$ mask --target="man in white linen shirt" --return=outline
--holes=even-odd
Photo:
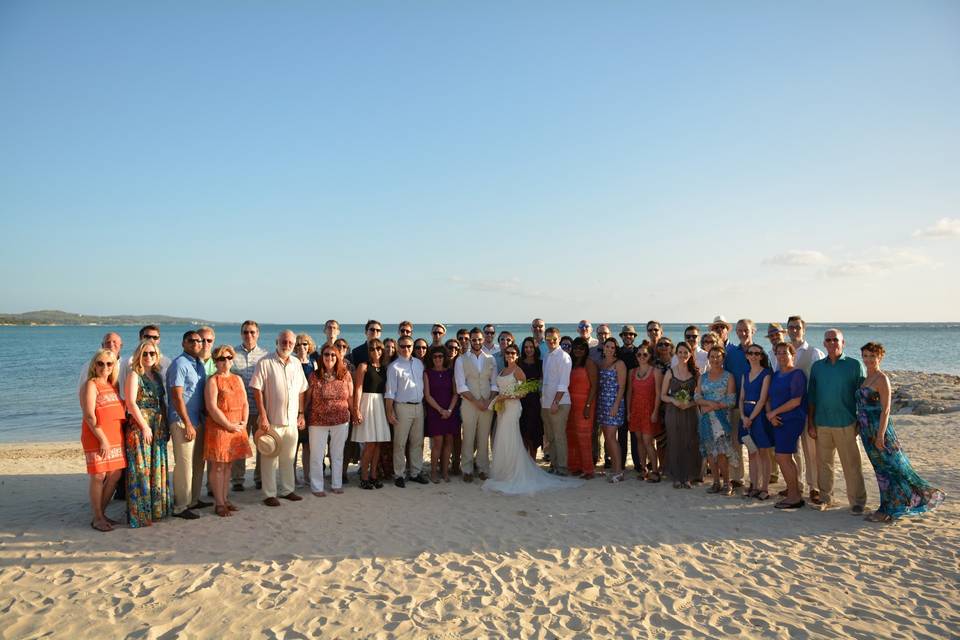
[[[479,480],[486,480],[489,472],[489,446],[491,427],[494,416],[492,408],[498,394],[496,380],[498,371],[495,358],[484,350],[484,335],[479,328],[475,327],[470,332],[470,351],[457,358],[454,367],[454,376],[457,392],[461,397],[462,436],[461,459],[464,482],[472,483],[475,466],[479,471]],[[475,448],[477,453],[476,462],[474,458]]]
[[[572,360],[566,352],[559,348],[560,332],[556,327],[550,327],[545,334],[545,342],[549,350],[543,364],[543,374],[541,394],[541,414],[545,432],[549,434],[551,470],[558,475],[567,475],[567,451],[566,424],[570,409],[570,397],[568,389],[572,366]]]
[[[798,315],[788,317],[787,332],[790,342],[796,349],[795,366],[803,370],[809,382],[811,370],[814,363],[826,357],[824,352],[808,343],[805,339],[806,322]],[[804,429],[801,437],[800,448],[803,452],[804,476],[809,489],[809,498],[815,503],[820,500],[820,494],[818,478],[818,460],[816,440],[810,437],[808,429]],[[800,470],[800,458],[799,454],[794,454],[795,462]]]
[[[599,342],[598,339],[592,336],[592,326],[590,322],[584,319],[579,321],[577,328],[578,335],[588,341],[588,348],[592,348],[598,346]]]
[[[276,351],[260,360],[250,381],[258,416],[255,440],[272,427],[280,437],[280,446],[278,454],[273,456],[263,456],[261,460],[262,486],[265,497],[264,504],[273,507],[281,506],[277,496],[292,501],[303,500],[295,491],[295,457],[298,439],[298,431],[305,428],[304,405],[308,384],[299,360],[291,356],[296,340],[295,332],[283,329],[276,340]],[[278,468],[280,479],[279,488],[277,482]]]
[[[423,387],[424,367],[420,360],[412,357],[413,339],[408,334],[398,339],[398,357],[388,366],[385,393],[385,409],[388,422],[394,426],[393,449],[394,483],[397,488],[405,488],[404,472],[407,461],[405,451],[408,439],[410,443],[410,480],[426,485],[430,481],[422,474],[422,447],[424,427],[423,398]]]

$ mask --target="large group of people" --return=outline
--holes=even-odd
[[[602,475],[610,484],[624,483],[628,451],[638,480],[656,484],[667,478],[675,489],[690,489],[710,476],[709,493],[767,501],[781,474],[785,485],[774,504],[779,509],[796,509],[810,502],[824,511],[834,506],[834,459],[839,456],[851,514],[864,514],[867,498],[858,437],[876,472],[881,504],[867,519],[882,523],[937,507],[945,495],[918,476],[902,450],[890,417],[891,383],[882,369],[885,347],[872,341],[861,347],[861,361],[849,355],[840,329],[825,331],[822,350],[807,343],[803,318],[768,325],[769,350],[754,341],[756,324],[747,318],[732,324],[717,315],[704,332],[690,324],[677,344],[664,335],[660,322],[648,321],[643,340],[633,325],[623,325],[617,340],[608,325],[579,321],[576,336],[566,336],[537,317],[523,339],[492,325],[459,330],[450,340],[443,322],[431,325],[430,340],[414,337],[414,324],[401,321],[396,339],[383,337],[383,324],[373,319],[365,324],[365,341],[351,351],[334,319],[324,324],[324,341],[288,330],[279,331],[272,352],[259,346],[260,327],[254,320],[242,323],[240,345],[217,344],[214,328],[203,327],[183,333],[180,354],[171,360],[160,352],[160,327],[144,326],[132,356],[124,361],[120,335],[109,332],[81,374],[79,393],[83,417],[81,438],[90,480],[91,526],[105,532],[120,524],[105,514],[114,491],[126,497],[128,526],[141,527],[170,516],[191,520],[207,507],[223,518],[238,510],[230,494],[247,490],[247,460],[255,456],[253,480],[268,508],[304,499],[296,490],[296,452],[302,448],[303,481],[314,497],[343,493],[349,463],[358,463],[360,489],[405,488],[407,483],[482,482],[484,489],[510,494],[574,487]],[[213,503],[203,501],[204,469]],[[424,439],[430,440],[430,460],[424,461]],[[175,459],[169,472],[168,443]]]

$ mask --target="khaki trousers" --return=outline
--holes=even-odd
[[[867,497],[861,463],[861,458],[857,440],[856,423],[841,427],[817,426],[816,448],[818,460],[818,479],[822,502],[829,503],[833,502],[834,469],[834,452],[838,452],[844,477],[850,506],[865,506]]]
[[[264,496],[268,498],[288,495],[294,492],[295,486],[295,460],[298,438],[298,430],[296,426],[284,426],[272,425],[280,437],[280,449],[278,454],[274,456],[264,456],[261,461],[262,477],[262,488]],[[277,483],[277,475],[279,469],[279,487]]]
[[[252,439],[254,432],[255,434],[258,415],[255,411],[251,411],[248,418],[247,429],[252,448],[255,454],[255,463],[254,478],[255,482],[261,482],[261,456]],[[232,484],[243,484],[245,480],[246,462],[246,458],[241,458],[232,462],[231,471],[231,480]]]
[[[203,481],[203,472],[205,461],[203,455],[203,444],[204,434],[203,425],[196,426],[196,437],[190,441],[185,440],[185,424],[179,420],[170,424],[171,437],[175,462],[174,475],[174,513],[179,513],[197,503],[200,498]]]
[[[550,466],[560,473],[566,474],[568,470],[568,460],[566,428],[571,405],[562,403],[555,414],[548,408],[541,408],[541,416],[544,427],[545,439],[549,441]]]
[[[464,473],[473,475],[475,468],[482,473],[489,473],[489,444],[494,411],[490,409],[480,412],[470,401],[462,400],[461,405],[462,429],[461,467]],[[477,453],[474,459],[474,453],[475,448]]]
[[[397,423],[394,428],[393,449],[394,477],[403,477],[406,466],[406,459],[405,450],[408,438],[410,442],[410,477],[417,477],[421,474],[422,468],[424,417],[422,403],[411,404],[398,402],[394,402],[394,409],[397,419]]]
[[[805,468],[805,479],[809,490],[819,489],[819,483],[818,478],[819,470],[817,450],[818,446],[817,441],[810,437],[807,429],[805,427],[800,440],[800,447],[798,452],[794,457],[798,469]],[[800,463],[801,451],[804,465],[801,467]]]

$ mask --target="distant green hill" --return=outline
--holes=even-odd
[[[41,310],[18,314],[0,314],[0,325],[133,325],[156,324],[215,324],[211,321],[195,318],[187,318],[162,315],[126,315],[106,316],[77,314],[56,310]]]

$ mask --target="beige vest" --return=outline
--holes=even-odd
[[[481,400],[488,400],[491,396],[491,392],[490,379],[495,360],[491,355],[481,359],[482,365],[479,371],[471,355],[470,357],[461,356],[464,378],[469,390],[474,397]]]

